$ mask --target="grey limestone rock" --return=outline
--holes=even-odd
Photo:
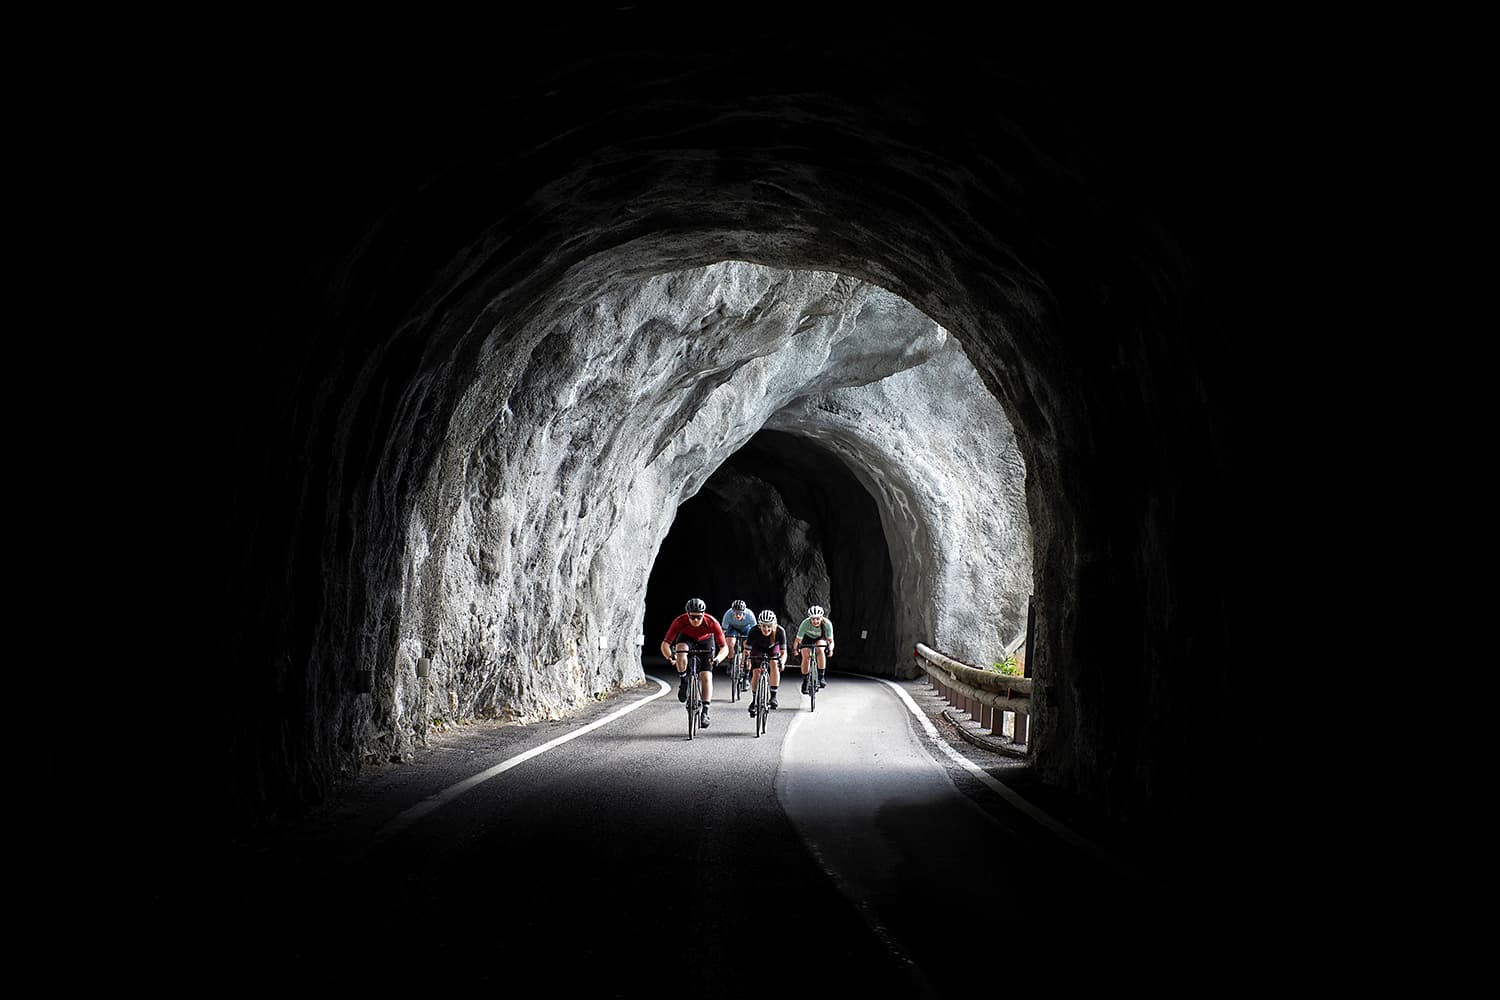
[[[556,718],[593,694],[639,683],[643,676],[638,634],[653,648],[660,623],[643,621],[643,597],[652,564],[680,504],[696,494],[722,464],[764,427],[811,439],[840,457],[876,502],[895,576],[896,636],[930,642],[977,660],[996,652],[1023,625],[1031,568],[1023,466],[1004,415],[954,341],[936,323],[895,295],[845,275],[727,262],[631,280],[572,283],[590,291],[559,301],[502,350],[490,350],[456,411],[441,455],[415,505],[406,546],[395,647],[384,666],[395,682],[379,691],[370,734],[401,749],[433,717]],[[814,547],[803,546],[801,562],[787,580],[785,607],[799,609],[803,595],[818,592],[829,572]],[[909,645],[862,665],[884,674],[909,669]],[[425,679],[414,668],[422,656],[433,664]],[[981,552],[963,540],[991,539]],[[806,530],[788,515],[785,531]]]

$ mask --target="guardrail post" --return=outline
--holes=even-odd
[[[1028,595],[1027,631],[1025,645],[1026,653],[1023,668],[1023,676],[1028,678],[1032,677],[1036,612],[1036,602],[1035,595]],[[1029,747],[1028,714],[1018,711],[1014,715],[1012,742]]]

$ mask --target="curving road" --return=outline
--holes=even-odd
[[[665,666],[656,680],[559,723],[493,729],[445,738],[415,766],[381,768],[305,823],[196,866],[181,886],[160,891],[143,915],[154,927],[135,954],[141,974],[201,984],[205,972],[245,985],[311,984],[437,990],[464,984],[525,988],[530,995],[777,994],[814,992],[823,982],[874,995],[943,996],[985,992],[1194,985],[1205,970],[1223,970],[1230,950],[1212,923],[1033,809],[985,770],[972,767],[939,738],[910,697],[917,687],[835,673],[812,713],[789,680],[765,738],[755,739],[744,701],[731,705],[717,682],[712,727],[690,743]]]

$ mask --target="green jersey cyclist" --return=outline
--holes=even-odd
[[[817,677],[814,682],[820,689],[826,687],[827,658],[834,653],[834,637],[832,623],[826,618],[824,608],[813,604],[806,611],[807,616],[799,626],[792,647],[793,655],[801,655],[801,671],[803,675],[802,694],[808,693],[810,661],[816,655]]]

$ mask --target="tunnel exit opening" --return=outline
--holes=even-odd
[[[702,597],[717,618],[737,599],[744,599],[753,611],[774,610],[790,637],[810,604],[824,605],[838,637],[837,669],[889,673],[898,641],[894,619],[895,584],[889,550],[875,500],[838,456],[808,436],[762,429],[713,473],[699,492],[681,505],[652,567],[645,595],[645,659],[658,661],[657,639],[690,597]]]

